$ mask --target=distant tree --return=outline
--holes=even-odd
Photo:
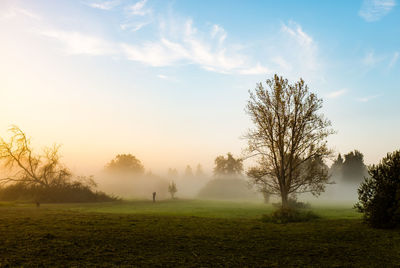
[[[144,168],[140,160],[139,160],[134,156],[130,154],[118,154],[115,158],[108,163],[105,167],[106,170],[112,172],[120,172],[138,174],[143,174],[144,172]]]
[[[345,160],[344,161],[342,168],[342,173],[343,179],[345,182],[360,183],[363,179],[368,173],[367,167],[364,163],[364,157],[362,153],[356,150],[353,151],[348,153],[344,155]]]
[[[177,188],[175,182],[173,181],[169,184],[168,188],[168,192],[170,193],[172,199],[174,199],[175,193],[177,192]]]
[[[251,94],[246,109],[256,127],[247,133],[248,145],[249,156],[258,156],[258,165],[250,169],[247,173],[254,184],[262,185],[262,189],[270,193],[279,195],[282,200],[282,207],[287,209],[289,197],[301,193],[310,192],[316,196],[325,190],[325,184],[329,182],[328,172],[323,164],[324,159],[331,155],[331,151],[327,147],[327,137],[335,132],[329,128],[331,124],[319,111],[322,107],[322,101],[314,93],[310,93],[307,86],[302,79],[294,84],[289,84],[287,79],[275,75],[266,81],[267,89],[260,82]]]
[[[221,156],[216,157],[214,161],[215,165],[214,170],[214,175],[217,176],[226,176],[239,175],[242,173],[243,169],[243,160],[239,158],[235,159],[231,153],[227,153],[227,157]]]
[[[195,176],[196,175],[198,177],[204,176],[204,174],[203,169],[201,164],[198,164],[196,168]]]
[[[378,165],[374,165],[369,168],[369,177],[366,177],[358,189],[359,201],[356,205],[357,211],[364,213],[364,218],[367,223],[376,228],[392,228],[400,226],[400,151],[396,151],[388,154]]]
[[[340,153],[339,153],[337,158],[332,164],[330,170],[330,175],[335,179],[340,180],[338,181],[342,180],[343,172],[343,165],[344,161]]]
[[[167,174],[168,178],[174,178],[178,177],[178,173],[177,169],[173,168],[175,169],[169,168]]]
[[[184,175],[186,176],[184,177],[192,177],[193,175],[193,171],[190,165],[187,165],[185,169]]]

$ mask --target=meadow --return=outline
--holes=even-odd
[[[363,223],[361,215],[353,210],[351,204],[338,206],[328,205],[313,205],[312,210],[321,217],[311,222],[279,224],[261,222],[262,215],[273,212],[273,207],[262,203],[217,201],[185,200],[172,200],[155,202],[138,200],[107,203],[85,204],[43,204],[38,208],[32,204],[14,203],[0,203],[0,266],[54,266],[128,266],[211,267],[220,266],[261,267],[296,267],[300,266],[319,267],[336,267],[351,266],[374,267],[392,267],[400,265],[400,230],[371,229]]]

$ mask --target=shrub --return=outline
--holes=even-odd
[[[310,209],[311,207],[312,206],[308,203],[303,202],[299,201],[295,198],[289,198],[288,203],[289,208],[296,209]],[[277,208],[281,208],[282,207],[281,203],[273,203],[273,206]]]
[[[264,222],[282,223],[297,222],[304,222],[314,220],[319,218],[319,216],[314,213],[313,212],[308,210],[306,211],[299,210],[291,208],[281,208],[268,215],[263,215],[261,220]]]
[[[368,172],[370,177],[365,178],[358,189],[359,201],[355,206],[358,210],[360,212],[364,213],[364,220],[373,227],[378,228],[392,228],[400,226],[400,151],[396,151],[388,154],[378,165],[374,165],[370,167]]]
[[[29,202],[52,203],[81,202],[105,202],[118,200],[117,199],[102,192],[95,191],[90,187],[78,182],[68,183],[62,185],[45,187],[41,186],[30,186],[19,183],[0,188],[0,201],[25,201]]]

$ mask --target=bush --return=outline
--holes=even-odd
[[[288,200],[288,204],[289,208],[296,209],[310,209],[311,207],[312,206],[308,203],[306,203],[299,201],[295,198],[289,198]],[[273,203],[272,205],[277,208],[281,208],[282,206],[282,204],[280,203]]]
[[[108,202],[117,200],[117,198],[108,195],[102,192],[92,190],[89,186],[77,182],[72,183],[68,183],[61,186],[52,186],[48,187],[38,186],[29,186],[19,183],[0,188],[0,201],[23,201],[28,202],[51,203],[83,202]]]
[[[314,220],[319,218],[320,217],[311,211],[307,210],[308,211],[303,211],[291,208],[281,208],[268,215],[263,215],[261,220],[264,222],[281,223],[300,222],[304,222]]]
[[[358,210],[360,212],[364,213],[364,220],[373,227],[378,228],[394,228],[400,226],[400,151],[396,151],[383,158],[379,164],[371,166],[368,171],[370,178],[365,178],[358,189],[359,201],[355,206]]]

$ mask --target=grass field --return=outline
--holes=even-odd
[[[30,204],[0,203],[0,266],[158,266],[208,267],[213,266],[285,267],[307,266],[322,267],[331,266],[391,267],[400,266],[400,230],[373,230],[362,223],[360,215],[349,206],[314,206],[313,211],[322,217],[313,222],[282,224],[265,223],[260,220],[262,214],[269,213],[274,209],[270,206],[256,203],[183,200],[176,200],[153,203],[147,201],[139,201],[93,204],[45,204],[38,208]]]

